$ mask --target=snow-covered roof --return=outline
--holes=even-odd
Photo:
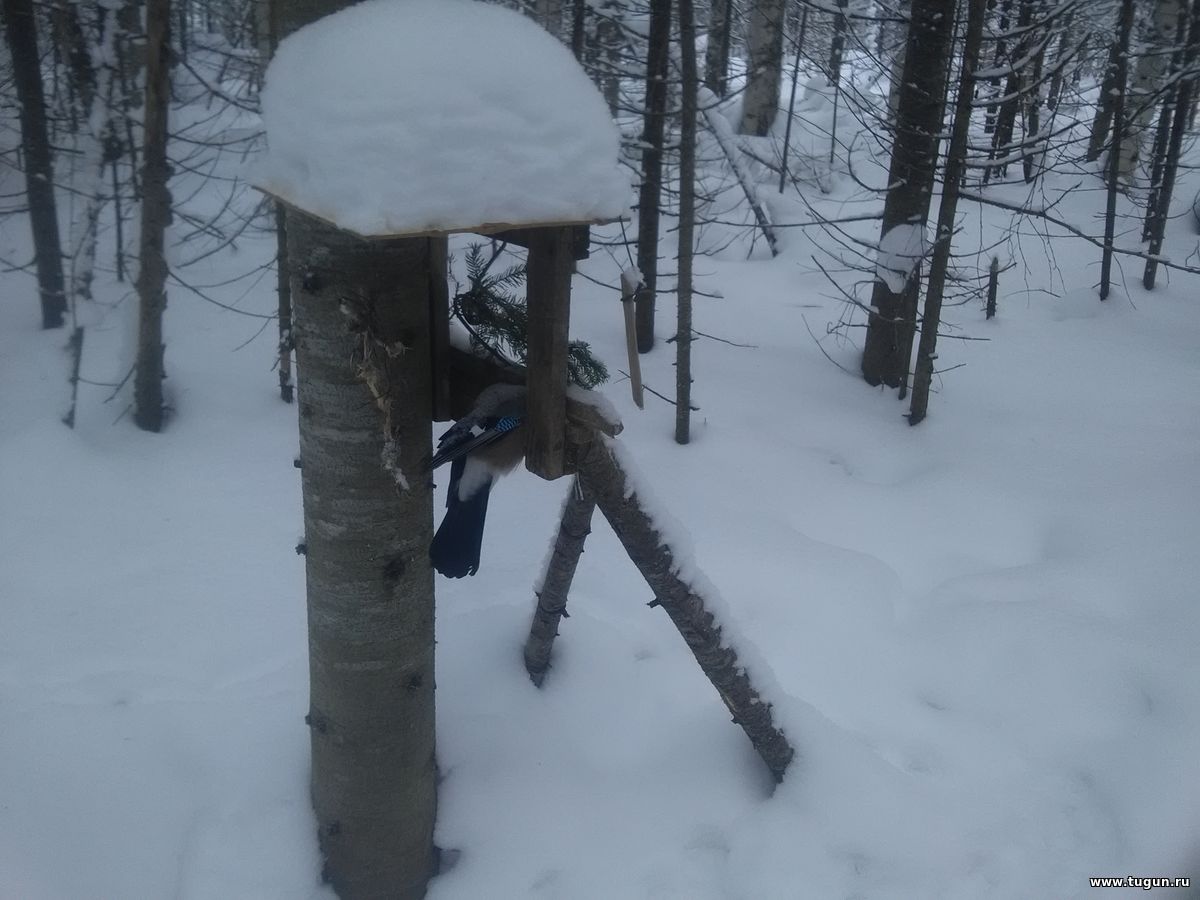
[[[267,72],[261,103],[269,148],[255,175],[256,185],[294,206],[363,236],[487,230],[503,227],[610,221],[627,213],[631,183],[618,164],[619,137],[603,99],[566,47],[521,13],[471,0],[368,0],[302,28],[281,43]]]

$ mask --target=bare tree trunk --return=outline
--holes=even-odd
[[[1113,60],[1115,64],[1112,81],[1113,90],[1112,136],[1109,144],[1108,177],[1104,243],[1099,294],[1102,301],[1109,297],[1116,216],[1116,203],[1119,186],[1120,149],[1125,123],[1125,104],[1130,36],[1134,17],[1134,0],[1122,0],[1121,11],[1118,26],[1118,39]]]
[[[1142,240],[1148,242],[1154,230],[1153,224],[1157,214],[1175,106],[1178,99],[1178,86],[1163,90],[1151,154],[1151,164],[1146,212],[1143,225]],[[1185,45],[1188,31],[1187,0],[1178,0],[1180,7],[1176,22],[1176,33],[1174,39],[1175,50],[1172,55],[1167,75],[1167,79],[1174,79],[1180,71],[1185,57]],[[1188,129],[1192,128],[1189,120]]]
[[[837,11],[834,15],[833,30],[828,68],[829,74],[829,84],[836,87],[840,81],[840,74],[844,53],[847,25],[846,11],[848,6],[848,0],[837,0]]]
[[[19,103],[25,180],[38,280],[43,328],[57,328],[64,324],[66,305],[60,237],[54,188],[53,164],[48,132],[33,0],[4,0],[2,5],[5,31]]]
[[[139,299],[139,326],[137,359],[134,383],[136,424],[145,431],[161,431],[164,414],[162,383],[164,377],[162,323],[166,300],[165,286],[168,270],[164,251],[165,233],[171,217],[171,197],[168,185],[167,143],[168,139],[170,0],[146,0],[146,75],[142,185],[143,189],[139,271],[136,282]]]
[[[914,377],[909,422],[914,426],[926,417],[936,355],[936,342],[946,278],[950,260],[958,196],[965,168],[973,100],[986,8],[986,0],[968,0],[966,29],[962,54],[961,81],[956,102],[951,136],[947,154],[935,241],[930,262],[930,268]]]
[[[705,84],[719,99],[726,95],[728,87],[728,69],[730,42],[730,35],[732,30],[733,0],[711,0],[706,49]]]
[[[1178,86],[1170,137],[1164,162],[1161,185],[1156,198],[1156,212],[1151,223],[1148,249],[1150,256],[1146,261],[1143,278],[1143,286],[1148,290],[1154,289],[1158,264],[1156,260],[1162,249],[1174,186],[1180,161],[1184,139],[1195,98],[1196,73],[1194,69],[1200,47],[1200,4],[1196,4],[1192,10],[1183,68],[1184,74]]]
[[[783,27],[785,4],[784,0],[754,0],[749,16],[748,41],[748,68],[746,85],[743,94],[743,108],[740,133],[762,136],[767,134],[778,112],[782,71]]]
[[[671,0],[651,0],[650,24],[645,105],[642,140],[642,176],[638,207],[638,245],[637,264],[642,277],[642,285],[635,300],[639,352],[646,353],[653,349],[657,282],[659,227],[667,98],[667,82],[670,36]]]
[[[652,604],[663,608],[682,635],[702,669],[717,690],[736,723],[741,726],[776,780],[781,781],[795,753],[786,736],[774,722],[771,705],[763,700],[726,638],[701,592],[680,578],[677,563],[669,546],[642,507],[640,498],[604,440],[598,437],[582,452],[579,464],[580,475],[595,495],[597,504],[656,597]]]
[[[1119,176],[1124,183],[1130,183],[1142,158],[1145,137],[1155,112],[1154,95],[1161,89],[1162,81],[1171,57],[1171,48],[1175,44],[1179,21],[1186,13],[1186,0],[1155,0],[1149,16],[1145,38],[1141,43],[1141,51],[1133,70],[1127,94],[1127,124],[1120,148]]]
[[[900,387],[906,384],[915,323],[920,267],[935,175],[946,88],[946,74],[954,21],[954,0],[913,0],[909,42],[903,71],[897,123],[881,230],[881,271],[874,284],[862,363],[863,378],[870,384]]]
[[[432,485],[426,471],[430,454],[432,409],[431,304],[447,302],[445,239],[363,241],[291,209],[286,222],[294,309],[305,530],[310,667],[311,795],[324,862],[323,876],[344,900],[418,900],[436,868],[433,832],[436,810],[434,584],[428,553],[433,531]],[[345,0],[286,0],[273,8],[274,35],[280,40],[307,23],[349,5]]]
[[[550,666],[553,645],[561,619],[565,616],[569,592],[591,523],[596,501],[581,479],[574,478],[563,506],[554,550],[546,565],[540,587],[535,590],[537,601],[524,651],[525,667],[535,685],[540,687]]]
[[[1110,138],[1115,99],[1115,80],[1120,52],[1120,41],[1116,39],[1111,46],[1094,118],[1086,158],[1090,163],[1098,160]]]
[[[677,0],[681,54],[681,105],[678,251],[676,357],[676,408],[675,441],[682,445],[690,442],[691,386],[692,382],[691,345],[693,341],[692,305],[695,210],[695,156],[697,129],[697,94],[699,83],[695,46],[695,30],[692,0]]]
[[[425,468],[430,450],[431,402],[428,290],[440,273],[432,240],[364,241],[290,210],[287,229],[291,259],[308,261],[303,270],[293,269],[292,289],[295,302],[310,654],[311,786],[326,879],[342,898],[421,898],[434,867],[432,836],[436,807],[434,716],[434,590],[428,548],[432,538],[432,492]],[[408,475],[404,489],[380,462],[390,442],[399,471]],[[346,297],[360,298],[352,319],[341,310]],[[388,394],[403,385],[403,400]],[[389,354],[388,347],[404,346],[404,352]],[[381,406],[390,410],[381,428]]]
[[[1000,105],[995,127],[990,158],[998,164],[984,169],[983,183],[988,184],[994,171],[1002,178],[1007,171],[1007,157],[1011,154],[1017,116],[1022,104],[1021,90],[1025,69],[1029,64],[1024,58],[1031,43],[1030,34],[1033,0],[1019,0],[1017,28],[1020,34],[1010,62],[1005,63],[1012,66],[1006,81],[1003,101]]]
[[[277,289],[278,311],[278,380],[281,399],[286,403],[292,403],[294,390],[291,359],[294,348],[292,305],[286,229],[286,214],[282,203],[275,200],[275,212],[277,247]]]
[[[600,79],[601,85],[610,113],[615,117],[619,111],[620,99],[621,76],[624,66],[622,58],[623,38],[620,20],[624,14],[624,4],[618,0],[601,0],[596,28],[596,39],[598,46],[598,59],[603,59],[603,73]]]
[[[789,156],[800,61],[806,37],[809,8],[804,6],[801,13],[796,41],[790,84],[789,100],[786,112],[786,120],[784,138],[781,156],[781,163],[779,185],[779,192],[783,194],[789,173],[788,166]]]

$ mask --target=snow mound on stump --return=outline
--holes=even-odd
[[[481,226],[601,221],[618,218],[628,210],[629,179],[618,167],[619,136],[603,100],[568,50],[536,24],[513,11],[468,0],[369,0],[307,26],[282,41],[268,70],[261,100],[269,147],[255,179],[259,186],[295,206],[363,236],[477,229]]]

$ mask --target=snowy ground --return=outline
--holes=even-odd
[[[524,897],[856,900],[1090,898],[1089,875],[1200,876],[1200,656],[1200,553],[1200,329],[1195,280],[1174,275],[1149,295],[1127,262],[1128,285],[1102,306],[1095,296],[1099,254],[1059,239],[1052,273],[1039,237],[1027,235],[991,323],[974,302],[948,311],[950,323],[988,342],[942,342],[942,378],[925,424],[910,429],[893,394],[871,389],[824,356],[854,370],[856,347],[823,335],[844,309],[812,265],[809,238],[789,231],[779,259],[745,261],[736,249],[697,263],[708,298],[697,298],[696,327],[731,342],[697,342],[694,444],[672,443],[673,409],[651,397],[639,413],[619,380],[604,389],[625,416],[624,442],[659,499],[689,531],[696,561],[734,613],[800,758],[774,795],[764,770],[601,520],[589,540],[546,688],[532,688],[519,660],[538,575],[565,487],[518,474],[494,492],[480,575],[439,585],[438,739],[442,781],[437,843],[462,852],[455,868],[432,884],[433,900]],[[4,274],[0,316],[0,895],[4,900],[324,898],[307,795],[306,660],[295,410],[276,399],[272,328],[173,288],[165,326],[172,419],[164,435],[140,434],[108,387],[84,386],[77,430],[63,428],[64,334],[41,332],[30,278]],[[132,299],[108,275],[88,334],[84,378],[118,381]],[[573,326],[615,369],[622,364],[621,316],[611,293],[577,278]],[[248,236],[189,277],[214,284],[266,261],[272,239]],[[246,313],[271,313],[270,277],[210,290]],[[642,363],[648,384],[669,393],[674,346],[663,344]],[[994,233],[1009,217],[971,210],[964,242]],[[9,218],[0,225],[6,258],[25,253],[25,223]],[[1179,222],[1167,250],[1182,260],[1197,239]],[[614,283],[615,265],[599,253],[583,271]],[[673,333],[673,304],[660,305],[659,337]],[[1073,212],[1082,219],[1098,200],[1082,191]]]

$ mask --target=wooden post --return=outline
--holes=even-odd
[[[565,424],[570,287],[573,264],[573,232],[568,226],[539,230],[531,236],[527,268],[528,347],[528,440],[526,463],[528,470],[546,479],[556,479],[564,473]]]
[[[763,700],[724,634],[700,591],[680,578],[672,551],[644,508],[637,493],[631,489],[624,471],[603,439],[597,438],[579,452],[579,474],[627,552],[656,596],[653,604],[664,608],[737,723],[743,729],[775,779],[780,782],[796,753],[782,730],[774,723],[771,705]]]
[[[986,306],[986,319],[990,319],[994,317],[996,313],[996,306],[998,290],[998,284],[999,264],[998,257],[994,256],[989,267],[989,278],[987,299]]]
[[[534,684],[540,687],[549,668],[552,649],[560,621],[566,614],[565,609],[569,592],[586,537],[590,533],[595,501],[581,480],[575,478],[563,506],[554,551],[546,565],[540,587],[535,591],[537,602],[524,651],[525,666]]]
[[[640,409],[644,409],[644,392],[640,369],[640,358],[637,350],[635,308],[634,300],[640,283],[640,276],[635,269],[628,269],[621,274],[622,293],[621,300],[623,308],[630,381],[633,402]]]

